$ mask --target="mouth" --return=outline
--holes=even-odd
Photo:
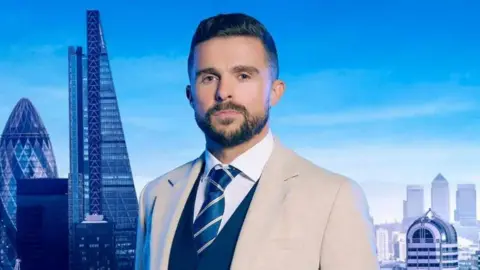
[[[213,114],[215,116],[225,117],[238,115],[241,114],[241,113],[235,110],[220,110],[222,111],[218,111]]]

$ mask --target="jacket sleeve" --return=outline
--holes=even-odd
[[[145,244],[146,222],[145,196],[145,191],[147,187],[146,185],[141,192],[139,198],[138,224],[137,225],[136,243],[135,262],[135,270],[145,270],[144,257],[145,259],[144,248]]]
[[[380,269],[377,257],[373,223],[372,222],[370,216],[368,203],[362,190],[358,184],[350,180],[346,180],[340,187],[330,214],[322,243],[320,270],[327,270],[351,269],[362,270],[375,270]]]

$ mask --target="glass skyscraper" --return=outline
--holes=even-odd
[[[5,270],[9,270],[13,269],[17,257],[16,246],[16,221],[17,205],[16,201],[17,179],[50,178],[57,178],[58,176],[56,163],[52,146],[46,129],[41,119],[32,103],[27,99],[23,98],[17,103],[7,121],[0,140],[0,222],[0,269]]]
[[[138,214],[138,204],[122,124],[105,41],[99,12],[95,10],[88,10],[87,15],[87,47],[86,56],[79,52],[80,48],[70,48],[69,59],[70,97],[71,145],[71,186],[85,194],[71,194],[72,198],[83,198],[84,214],[103,215],[107,221],[114,224],[116,260],[119,269],[133,269],[135,258],[136,230]],[[82,185],[79,174],[83,174],[83,183],[84,189],[80,189]],[[75,210],[71,213],[81,213],[83,210]],[[84,163],[81,169],[79,163],[83,159]]]
[[[85,180],[84,174],[85,170],[84,149],[84,142],[85,132],[84,128],[86,120],[84,116],[84,79],[83,65],[84,55],[81,47],[69,47],[68,51],[69,85],[69,101],[70,149],[70,169],[68,187],[68,212],[69,234],[69,261],[71,264],[74,260],[73,256],[75,243],[75,225],[83,221],[85,210],[84,204],[85,196],[84,186]],[[70,265],[70,269],[73,269],[73,265]]]
[[[475,184],[458,184],[456,194],[456,208],[454,213],[455,215],[455,221],[457,221],[463,226],[477,226],[476,192],[476,188]]]

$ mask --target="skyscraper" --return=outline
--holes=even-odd
[[[458,221],[461,225],[466,226],[474,226],[477,224],[476,201],[476,189],[475,184],[459,184],[457,187],[456,198],[455,221]]]
[[[450,222],[450,196],[449,183],[442,174],[438,174],[432,182],[431,191],[431,207],[434,212],[441,218],[445,220],[446,222]]]
[[[55,179],[47,178],[40,181],[37,179],[17,179],[17,253],[21,263],[21,270],[36,269],[61,269],[68,270],[68,198],[67,194],[68,190],[68,180],[64,178]]]
[[[76,245],[74,257],[75,260],[74,265],[70,270],[99,269],[117,270],[115,255],[115,244],[113,223],[106,222],[101,215],[87,215],[84,221],[76,225],[76,230],[75,234],[76,240]]]
[[[76,65],[76,71],[70,69],[70,91],[75,90],[76,94],[70,94],[70,104],[77,104],[76,108],[70,107],[70,114],[77,116],[76,131],[70,131],[77,139],[78,144],[83,140],[84,146],[71,144],[71,162],[82,159],[78,154],[84,148],[83,156],[84,164],[83,171],[85,187],[84,206],[84,213],[96,215],[103,215],[107,221],[114,223],[114,228],[116,257],[118,269],[133,269],[135,257],[136,231],[138,212],[138,204],[122,124],[105,41],[99,11],[95,10],[87,10],[87,53],[86,58],[71,48],[70,58]],[[83,134],[87,138],[80,139],[80,129],[84,130]],[[85,94],[83,98],[79,98],[81,90]],[[83,81],[83,85],[79,87],[79,81]],[[78,118],[82,118],[83,123],[79,123]],[[80,63],[87,66],[79,67]],[[81,99],[83,104],[78,106]],[[82,115],[81,111],[87,113]],[[75,120],[71,116],[71,121]],[[81,69],[84,73],[80,74]],[[75,171],[71,174],[79,172]]]
[[[81,47],[69,47],[68,52],[69,84],[69,125],[70,130],[69,134],[70,140],[70,169],[68,187],[68,211],[69,233],[69,262],[73,263],[73,258],[75,234],[75,225],[82,222],[85,214],[84,177],[85,173],[84,141],[85,133],[84,129],[85,125],[84,106],[84,79],[83,65],[84,55]],[[72,264],[69,268],[72,269]]]
[[[404,209],[403,226],[405,230],[410,226],[413,221],[424,214],[424,190],[423,186],[417,185],[407,185],[407,198],[403,205]]]
[[[378,228],[376,231],[376,237],[377,257],[379,261],[386,261],[391,259],[391,255],[389,239],[389,232],[387,229],[383,228]]]
[[[458,244],[457,233],[453,226],[437,216],[429,210],[424,216],[420,217],[412,223],[407,232],[407,269],[436,269],[453,270],[459,269],[458,252]]]
[[[27,98],[22,98],[16,105],[8,119],[2,134],[0,141],[0,205],[1,217],[0,232],[0,269],[5,270],[9,270],[13,269],[17,255],[16,250],[16,220],[17,206],[16,199],[17,179],[50,178],[57,178],[58,176],[56,163],[52,146],[46,129],[41,119],[32,103]]]

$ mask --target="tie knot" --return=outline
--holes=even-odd
[[[212,168],[209,174],[209,179],[208,192],[223,192],[224,190],[227,186],[240,172],[241,171],[232,166],[228,165],[229,166],[223,167],[219,166]]]

